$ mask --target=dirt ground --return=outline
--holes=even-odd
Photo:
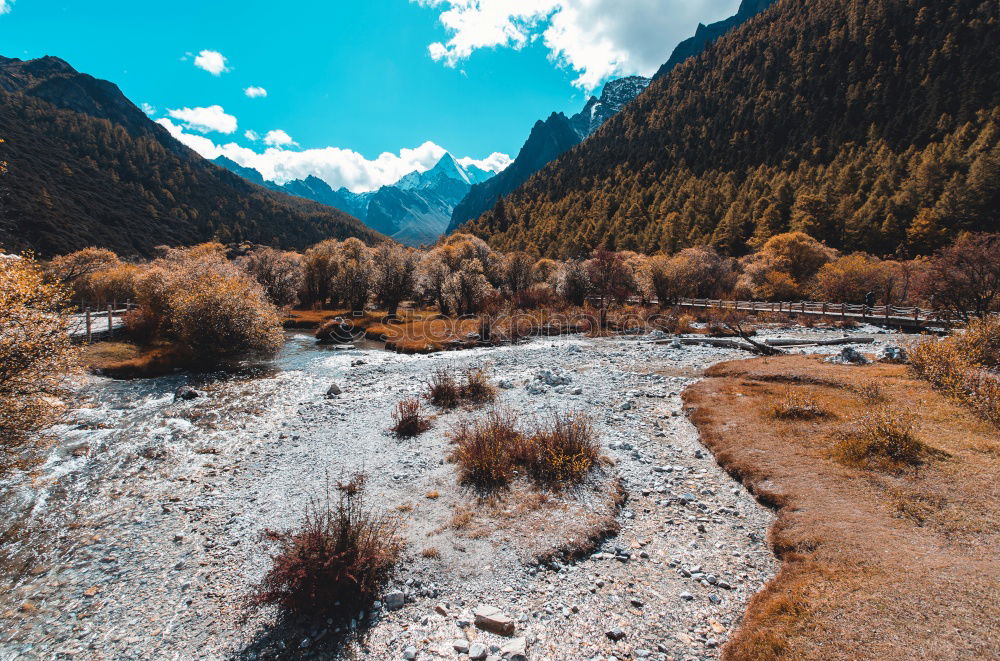
[[[724,363],[708,369],[706,379],[691,386],[684,396],[691,418],[721,466],[765,503],[777,508],[778,516],[769,533],[769,542],[782,563],[779,575],[751,600],[742,626],[723,650],[723,659],[1000,659],[1000,485],[1000,432],[915,378],[905,366],[880,364],[864,366],[828,364],[819,357],[799,355]],[[854,418],[881,406],[910,418],[917,438],[932,449],[923,466],[867,468],[845,464],[838,454],[838,443],[854,434]],[[770,407],[791,397],[811,402],[826,415],[804,420],[777,420]]]

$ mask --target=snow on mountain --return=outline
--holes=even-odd
[[[314,176],[288,182],[282,185],[267,181],[254,169],[244,167],[224,157],[216,158],[216,163],[253,182],[269,188],[317,201],[353,215],[370,227],[408,245],[431,244],[446,231],[455,205],[464,198],[473,185],[490,179],[497,173],[473,165],[463,166],[447,151],[431,169],[424,171],[414,171],[405,175],[394,184],[371,192],[353,193],[344,188],[335,191],[324,181]]]

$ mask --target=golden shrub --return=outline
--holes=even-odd
[[[928,340],[913,347],[909,353],[911,366],[918,374],[947,395],[969,406],[980,416],[1000,427],[1000,378],[993,370],[1000,362],[1000,318],[986,318],[971,322],[962,333],[940,341]]]
[[[62,284],[47,282],[39,265],[32,258],[15,258],[6,256],[0,259],[0,473],[13,467],[28,466],[39,458],[40,442],[38,432],[53,422],[59,409],[57,398],[64,394],[65,378],[75,369],[77,353],[68,334],[69,317],[68,310],[69,288]]]

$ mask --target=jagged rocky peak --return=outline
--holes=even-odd
[[[592,96],[582,110],[570,119],[574,130],[582,140],[591,135],[606,121],[628,103],[639,95],[650,83],[651,79],[640,76],[631,76],[609,81],[603,89],[600,97]]]
[[[424,172],[416,171],[410,173],[401,178],[394,186],[404,190],[411,190],[425,188],[440,185],[444,179],[454,180],[470,186],[485,180],[494,174],[492,171],[487,171],[472,165],[464,166],[454,159],[450,153],[446,152],[432,168]]]

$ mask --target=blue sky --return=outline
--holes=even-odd
[[[48,54],[64,58],[79,70],[117,83],[132,101],[155,108],[149,112],[195,149],[209,157],[224,153],[279,180],[314,172],[332,184],[363,190],[388,182],[412,169],[427,169],[446,148],[459,158],[480,159],[495,167],[517,152],[534,122],[554,110],[576,113],[589,95],[608,79],[634,73],[650,74],[680,39],[692,34],[698,21],[709,22],[734,13],[739,0],[303,0],[279,3],[256,0],[176,0],[170,3],[64,0],[0,0],[0,55],[26,59]],[[267,93],[251,98],[245,90],[259,86]]]

